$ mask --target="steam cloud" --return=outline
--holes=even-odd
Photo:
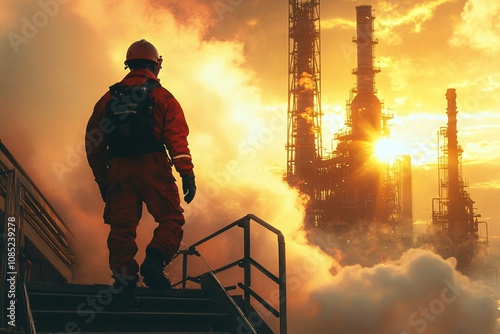
[[[312,291],[307,305],[301,305],[302,311],[307,314],[297,329],[299,333],[392,333],[400,334],[417,333],[495,333],[496,319],[496,307],[490,296],[491,291],[483,285],[471,281],[456,271],[452,260],[446,261],[430,251],[411,249],[395,262],[379,264],[372,267],[350,266],[342,268],[330,281]]]
[[[107,228],[102,222],[102,203],[85,159],[83,142],[85,125],[95,103],[108,87],[125,75],[123,64],[124,52],[132,41],[145,38],[154,43],[163,55],[162,83],[176,96],[185,110],[191,131],[189,139],[194,161],[199,191],[193,203],[186,207],[185,243],[189,244],[250,212],[272,223],[285,234],[287,243],[289,333],[440,333],[494,333],[496,308],[487,288],[456,272],[452,260],[446,261],[429,251],[411,249],[398,260],[367,267],[358,265],[342,267],[318,247],[309,244],[301,228],[303,215],[301,197],[281,181],[284,156],[283,143],[286,137],[285,105],[269,106],[262,101],[255,73],[245,66],[244,41],[205,39],[206,30],[238,10],[239,1],[216,1],[212,7],[203,1],[123,1],[110,3],[101,1],[10,1],[0,3],[1,20],[6,23],[0,29],[5,37],[1,42],[1,109],[0,137],[48,197],[77,236],[83,250],[84,269],[78,279],[84,283],[109,282],[106,245]],[[138,244],[143,248],[148,241],[155,224],[147,214],[139,229]],[[230,256],[231,239],[221,242],[227,249],[214,251],[216,257]],[[271,261],[265,249],[259,249],[256,254],[263,262]]]

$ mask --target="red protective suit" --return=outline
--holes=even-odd
[[[106,137],[110,125],[105,116],[107,103],[112,98],[109,90],[97,103],[87,125],[86,134],[87,159],[100,189],[107,189],[106,205],[104,212],[104,221],[111,226],[108,238],[109,260],[110,269],[124,275],[137,276],[138,265],[134,258],[138,250],[135,240],[137,227],[142,214],[142,202],[146,204],[147,209],[158,224],[153,237],[148,247],[154,247],[161,251],[168,263],[178,250],[183,234],[182,226],[184,223],[183,210],[180,205],[179,194],[171,168],[172,162],[177,172],[182,176],[193,174],[193,166],[187,141],[188,127],[181,106],[171,93],[160,85],[150,92],[153,102],[154,134],[157,139],[164,143],[171,160],[164,152],[155,152],[137,156],[108,158],[108,145]],[[159,81],[156,75],[146,69],[137,69],[131,71],[119,84],[129,86],[142,85],[148,78]]]

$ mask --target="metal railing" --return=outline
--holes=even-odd
[[[0,140],[0,203],[4,203],[4,208],[0,208],[5,215],[5,223],[9,219],[15,220],[19,227],[19,232],[16,236],[28,239],[44,256],[61,276],[67,281],[72,281],[73,268],[78,264],[78,254],[80,250],[77,240],[66,224],[39,189],[5,146]],[[24,210],[23,217],[19,217],[21,208]],[[17,252],[21,249],[16,246]]]
[[[3,307],[0,311],[0,329],[15,330],[21,329],[25,333],[34,333],[33,319],[30,313],[26,284],[29,279],[30,255],[29,248],[38,250],[53,267],[58,274],[67,281],[71,281],[73,270],[78,263],[78,259],[76,250],[77,244],[75,237],[43,195],[5,146],[0,140],[0,216],[3,220],[0,224],[0,288],[0,303]]]
[[[285,242],[283,234],[277,229],[261,219],[252,214],[249,214],[208,236],[193,244],[186,249],[178,252],[182,255],[182,280],[174,285],[181,285],[184,290],[188,281],[192,281],[197,282],[203,274],[195,277],[188,276],[188,258],[193,255],[197,256],[201,256],[197,249],[197,247],[234,228],[243,228],[243,257],[233,262],[216,269],[210,268],[210,272],[217,274],[232,268],[237,267],[243,268],[243,282],[237,283],[238,287],[242,289],[244,306],[247,310],[251,310],[251,298],[255,299],[268,311],[277,318],[279,318],[279,328],[281,334],[287,334],[287,315],[286,292],[286,271]],[[251,222],[258,224],[276,235],[278,240],[278,274],[277,276],[271,272],[251,257]],[[256,292],[252,287],[252,268],[258,270],[272,281],[278,285],[279,293],[278,310]]]
[[[1,182],[5,181],[4,186],[4,204],[3,212],[4,216],[3,229],[3,237],[1,241],[2,249],[0,276],[1,286],[0,290],[1,296],[1,305],[5,305],[0,312],[1,317],[0,328],[8,330],[20,330],[24,333],[29,334],[34,334],[36,332],[29,304],[29,299],[26,284],[29,273],[29,262],[24,256],[25,241],[24,226],[25,218],[24,209],[21,204],[22,201],[21,194],[22,185],[20,175],[16,169],[11,169],[0,172]],[[6,175],[6,181],[2,178]]]

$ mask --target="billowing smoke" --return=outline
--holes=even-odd
[[[497,311],[489,290],[484,285],[472,282],[466,277],[457,272],[453,259],[446,261],[432,252],[412,248],[397,261],[378,264],[372,267],[362,267],[358,265],[344,267],[328,281],[313,290],[306,304],[294,304],[292,313],[302,311],[305,316],[295,329],[299,333],[393,333],[397,334],[424,333],[440,334],[445,333],[495,333]]]
[[[7,0],[0,3],[1,32],[5,37],[1,42],[1,107],[0,137],[44,192],[75,234],[82,249],[83,270],[77,279],[83,283],[110,282],[106,246],[107,229],[101,218],[103,205],[86,161],[83,142],[85,126],[95,103],[109,86],[124,77],[123,62],[126,49],[134,41],[144,38],[155,44],[164,57],[161,81],[180,101],[191,129],[189,140],[194,160],[198,192],[194,202],[186,206],[185,244],[190,244],[248,213],[253,213],[275,226],[285,234],[287,245],[289,333],[493,333],[496,308],[484,286],[470,281],[455,270],[452,262],[445,261],[428,251],[411,250],[399,260],[367,267],[355,266],[340,267],[332,255],[321,250],[334,248],[326,237],[322,248],[310,245],[302,229],[303,205],[301,197],[282,181],[286,130],[286,104],[268,105],[263,101],[256,73],[246,66],[244,40],[221,40],[206,37],[207,30],[238,9],[239,1],[214,1],[213,5],[201,0],[180,1],[67,1],[57,0],[21,1]],[[207,252],[220,260],[229,259],[238,243],[225,238]],[[139,230],[138,243],[142,249],[149,240],[155,224],[146,213]],[[263,234],[254,256],[266,264],[275,255],[264,247],[272,240]],[[140,262],[144,255],[141,251],[137,258]],[[284,63],[287,50],[282,50]]]

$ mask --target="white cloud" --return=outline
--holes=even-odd
[[[377,5],[377,10],[385,15],[380,17],[380,21],[376,21],[379,25],[378,30],[381,31],[377,34],[386,41],[392,42],[394,44],[398,44],[403,41],[400,36],[394,33],[394,28],[402,26],[412,26],[412,31],[415,33],[419,33],[424,30],[423,25],[428,21],[433,18],[436,9],[441,5],[454,0],[435,0],[433,1],[420,3],[415,5],[413,1],[401,1],[396,3],[392,1],[383,1]]]
[[[487,53],[497,52],[500,51],[500,3],[497,1],[481,0],[468,0],[465,5],[461,15],[462,19],[461,23],[457,28],[453,37],[450,42],[453,46],[463,46],[467,45],[473,48],[481,50]]]

